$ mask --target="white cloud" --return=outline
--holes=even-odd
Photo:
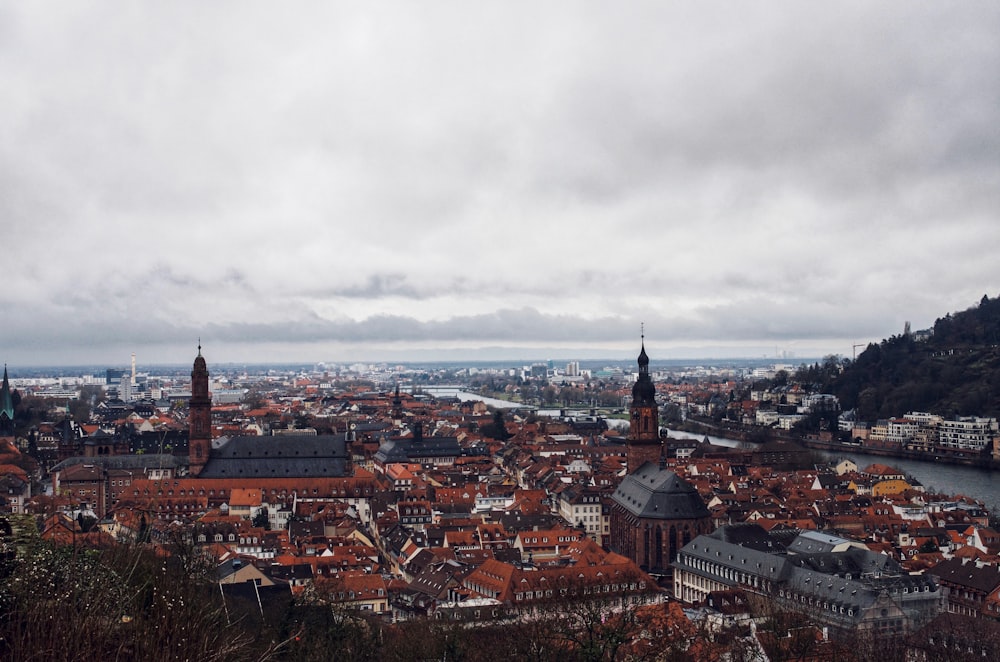
[[[1000,168],[999,9],[974,3],[727,6],[632,5],[628,12],[603,2],[562,5],[445,3],[279,9],[269,4],[140,3],[112,10],[99,4],[67,3],[58,5],[7,4],[0,7],[0,201],[6,265],[0,312],[7,323],[0,350],[13,364],[128,354],[136,345],[173,355],[198,335],[215,337],[250,360],[323,357],[484,346],[535,348],[630,346],[640,321],[667,346],[723,351],[789,345],[847,353],[852,341],[886,338],[910,319],[917,328],[996,291],[1000,269],[988,250],[1000,242]]]

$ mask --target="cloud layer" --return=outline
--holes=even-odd
[[[152,362],[187,359],[199,335],[221,360],[352,359],[469,348],[633,351],[641,321],[659,354],[786,349],[802,354],[849,353],[851,343],[882,338],[1000,292],[1000,129],[1000,9],[988,3],[770,4],[765,7],[634,3],[627,12],[609,3],[399,3],[282,9],[266,3],[133,3],[126,10],[88,3],[0,4],[0,217],[4,231],[5,285],[0,292],[0,350],[9,364],[108,361],[138,350]]]

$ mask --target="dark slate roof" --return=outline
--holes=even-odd
[[[912,612],[938,600],[940,594],[933,578],[926,575],[909,575],[892,559],[866,549],[852,548],[842,552],[805,555],[787,555],[780,541],[775,540],[770,552],[758,549],[760,541],[756,526],[738,524],[721,527],[711,534],[699,536],[682,548],[674,567],[733,586],[738,584],[733,577],[743,573],[773,582],[798,594],[814,596],[830,604],[863,609],[875,604],[880,593],[892,594],[902,609]],[[715,567],[736,571],[729,574]],[[698,564],[702,559],[708,564]]]
[[[621,482],[612,497],[614,501],[635,515],[644,518],[671,520],[682,519],[697,519],[710,517],[709,511],[695,488],[671,471],[659,467],[656,463],[647,462]]]
[[[821,489],[833,489],[838,487],[845,483],[844,479],[836,474],[822,473],[817,476]]]
[[[270,437],[254,436],[231,437],[212,451],[209,460],[199,475],[200,478],[277,477],[341,477],[349,475],[348,459],[344,434],[331,435],[283,435]]]
[[[496,520],[503,525],[507,532],[512,534],[524,531],[537,530],[543,530],[552,528],[558,523],[559,518],[551,513],[525,514],[515,511],[502,513]]]
[[[711,536],[726,542],[771,554],[783,553],[787,547],[779,539],[771,534],[758,524],[754,523],[739,523],[718,528]]]
[[[757,576],[770,581],[787,581],[795,568],[786,561],[786,556],[780,553],[776,554],[727,541],[725,532],[719,532],[726,527],[721,527],[711,534],[699,536],[682,548],[681,553],[673,564],[676,567],[683,567],[704,577],[713,577],[712,573],[690,564],[692,559],[704,559],[728,567],[738,567]]]
[[[171,454],[150,454],[87,457],[81,456],[68,458],[51,468],[51,472],[59,471],[68,467],[80,464],[88,464],[102,467],[106,469],[133,469],[140,470],[150,468],[162,469],[167,468],[176,468],[187,463]]]
[[[424,458],[447,457],[461,457],[464,451],[455,437],[424,437],[418,440],[411,437],[390,439],[381,444],[375,456],[375,460],[383,464],[412,462]]]
[[[321,538],[325,537],[325,527],[323,522],[319,520],[313,520],[311,521],[293,521],[289,522],[289,537],[293,544],[297,543],[300,539],[317,538]]]
[[[272,579],[282,581],[287,581],[309,579],[313,578],[312,566],[308,563],[305,562],[292,565],[271,565],[268,571]]]
[[[851,548],[841,552],[822,552],[814,554],[804,555],[797,554],[788,556],[789,562],[800,568],[828,574],[860,576],[869,573],[890,573],[899,574],[901,569],[896,562],[885,555],[858,548]]]
[[[966,559],[952,558],[941,562],[926,572],[938,577],[943,581],[966,588],[986,593],[990,593],[1000,586],[1000,573],[995,566],[977,566],[975,562],[970,562]]]
[[[233,557],[216,566],[216,580],[220,582],[234,574],[242,568],[247,563],[238,557]]]

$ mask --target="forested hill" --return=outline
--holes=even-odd
[[[911,411],[925,411],[950,417],[972,415],[1000,417],[1000,299],[984,296],[977,306],[938,319],[929,338],[920,333],[895,336],[876,344],[871,344],[826,387],[838,396],[844,409],[857,408],[859,420],[872,421],[901,415]]]

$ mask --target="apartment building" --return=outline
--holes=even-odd
[[[965,450],[978,451],[983,449],[987,444],[991,444],[998,431],[997,420],[993,418],[975,417],[961,417],[956,420],[942,420],[937,424],[938,438],[938,445],[943,448],[958,450]]]

